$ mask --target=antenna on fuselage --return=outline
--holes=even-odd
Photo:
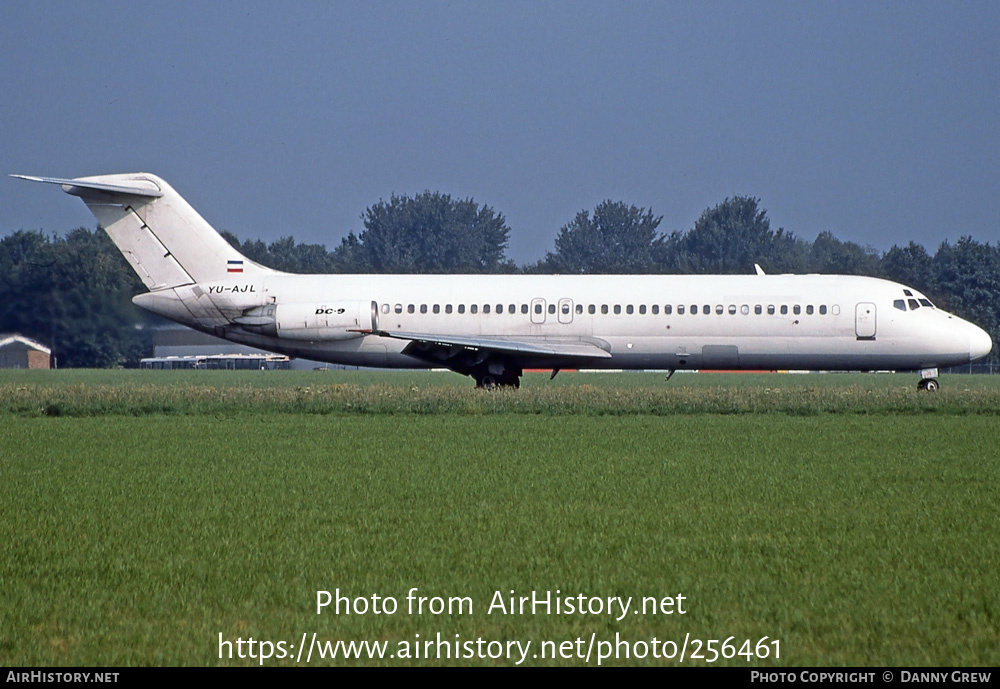
[[[757,275],[761,276],[765,275],[765,271],[763,270],[759,264],[755,263],[754,266]]]

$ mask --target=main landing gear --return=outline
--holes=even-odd
[[[484,373],[476,376],[477,387],[484,389],[496,389],[502,387],[510,387],[516,389],[520,388],[520,381],[519,374],[505,371],[501,374]]]
[[[939,388],[939,384],[937,380],[938,371],[935,367],[934,369],[925,369],[920,371],[921,379],[916,386],[918,391],[936,392]]]
[[[499,362],[495,361],[471,374],[475,379],[478,388],[487,389],[496,389],[502,387],[506,387],[516,389],[520,387],[520,377],[523,372],[521,368],[516,368],[508,367]]]

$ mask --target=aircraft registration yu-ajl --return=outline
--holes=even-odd
[[[795,369],[854,371],[889,370],[920,371],[919,389],[937,390],[937,368],[964,364],[987,355],[993,346],[990,336],[976,325],[936,308],[918,290],[878,278],[830,275],[741,275],[298,275],[273,270],[247,259],[229,244],[168,184],[152,174],[136,173],[66,179],[14,176],[58,185],[84,201],[150,291],[132,299],[138,306],[190,327],[237,343],[313,360],[359,366],[399,368],[443,367],[473,377],[480,387],[518,386],[523,369],[601,368],[682,370]]]

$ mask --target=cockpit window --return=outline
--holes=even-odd
[[[935,308],[932,302],[918,293],[915,294],[911,289],[902,289],[903,293],[910,298],[903,300],[895,300],[893,303],[895,308],[902,310],[914,310],[922,307]]]

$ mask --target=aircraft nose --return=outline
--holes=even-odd
[[[970,361],[974,361],[983,357],[990,353],[993,344],[991,338],[987,332],[977,326],[973,326],[972,332],[970,335]]]

